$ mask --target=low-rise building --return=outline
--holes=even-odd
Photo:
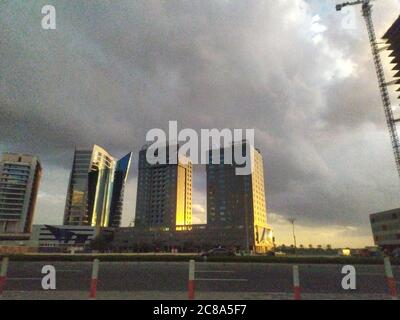
[[[370,215],[370,220],[374,241],[376,245],[384,249],[392,250],[400,247],[400,208],[396,208],[398,209],[394,209],[378,213],[374,213]]]
[[[90,245],[91,241],[95,238],[98,232],[98,228],[87,226],[66,226],[62,225],[58,226],[46,225],[33,225],[32,233],[30,241],[38,247],[39,251],[70,251],[72,250],[77,251],[82,250]]]
[[[231,226],[221,227],[222,226],[214,227],[203,224],[189,226],[183,227],[178,230],[166,230],[163,228],[153,228],[127,227],[114,229],[112,232],[111,240],[105,249],[116,252],[138,252],[142,251],[185,252],[198,252],[211,249],[217,247],[223,247],[234,250],[238,252],[245,251],[247,247],[246,236],[246,230],[242,227]],[[102,231],[109,233],[111,229],[102,229]]]

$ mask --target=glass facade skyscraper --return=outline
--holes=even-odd
[[[33,220],[35,207],[42,170],[41,165],[37,157],[31,155],[12,153],[5,153],[0,163],[0,233],[30,233]]]
[[[132,153],[129,153],[117,161],[115,170],[114,175],[114,180],[112,197],[110,213],[109,224],[110,227],[119,227],[121,223],[122,213],[123,208],[124,188],[131,163]]]
[[[131,152],[120,160],[122,162],[117,161],[104,149],[96,145],[91,149],[76,149],[71,173],[67,196],[64,217],[64,225],[83,225],[99,227],[119,226],[122,212],[123,194],[123,189],[127,176],[131,159]]]
[[[207,175],[207,224],[217,229],[226,230],[236,230],[233,232],[242,232],[248,248],[258,252],[266,252],[272,245],[272,229],[268,226],[264,185],[264,177],[262,156],[259,150],[243,141],[237,143],[242,144],[242,154],[252,152],[253,156],[248,158],[251,161],[252,173],[247,175],[237,175],[236,169],[239,165],[234,162],[230,163],[225,163],[224,155],[227,150],[232,153],[232,160],[234,150],[233,146],[225,149],[220,149],[220,164],[213,162],[213,158],[210,150],[209,155],[209,163],[206,167]]]

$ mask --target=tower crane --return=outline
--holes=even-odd
[[[391,84],[386,82],[380,54],[381,48],[379,48],[372,19],[372,7],[371,0],[356,0],[358,1],[346,2],[336,5],[336,10],[339,11],[346,6],[361,5],[362,7],[362,14],[366,24],[375,67],[382,101],[384,109],[387,124],[389,131],[396,164],[397,171],[400,178],[400,141],[397,133],[396,122],[400,122],[400,119],[395,119],[388,91],[387,86]]]

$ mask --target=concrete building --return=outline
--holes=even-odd
[[[188,160],[178,156],[178,146],[160,146],[156,153],[165,151],[166,157],[166,163],[150,163],[146,157],[148,146],[144,146],[139,154],[139,166],[135,221],[135,227],[148,228],[163,228],[167,230],[185,229],[192,224],[192,164]],[[170,161],[170,152],[175,152],[177,162]]]
[[[392,250],[396,248],[400,248],[400,208],[396,208],[398,209],[394,209],[382,212],[376,213],[370,215],[370,219],[371,227],[375,244],[380,247],[386,249]]]
[[[75,150],[73,163],[67,195],[64,217],[64,225],[87,226],[106,227],[110,226],[119,227],[122,213],[123,197],[123,191],[130,165],[131,159],[131,152],[117,161],[104,149],[95,145],[89,149],[77,149]]]
[[[242,150],[242,154],[252,154],[248,161],[251,161],[252,172],[247,175],[238,175],[236,169],[241,166],[234,160],[234,151],[235,145],[224,149],[219,149],[219,164],[213,158],[211,149],[209,152],[209,163],[206,168],[207,174],[207,223],[210,227],[222,230],[232,228],[237,232],[241,233],[244,242],[243,247],[256,252],[267,252],[272,246],[272,229],[268,226],[264,185],[264,181],[263,160],[260,151],[244,141],[240,142]],[[229,161],[224,157],[229,156]]]
[[[5,153],[0,162],[0,233],[7,234],[15,234],[30,233],[34,215],[36,202],[42,170],[40,162],[38,158],[32,155],[13,153]]]

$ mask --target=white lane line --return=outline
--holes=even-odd
[[[381,276],[385,276],[385,274],[384,273],[374,272],[357,272],[356,275],[370,275]]]
[[[224,270],[220,271],[214,270],[201,270],[197,271],[194,272],[198,273],[234,273],[234,271]]]
[[[20,281],[25,280],[40,280],[43,278],[38,278],[33,277],[29,278],[7,278],[7,281],[17,281],[22,280]]]
[[[197,281],[233,281],[244,282],[249,280],[247,279],[233,279],[217,278],[198,278],[194,280]]]

